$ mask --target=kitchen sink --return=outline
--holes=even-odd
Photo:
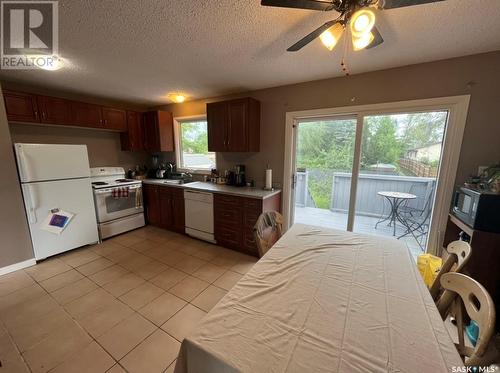
[[[193,181],[191,180],[173,179],[167,179],[162,182],[165,184],[175,184],[173,185],[187,184]]]
[[[183,184],[183,180],[180,180],[172,179],[170,180],[164,180],[163,183],[168,184]]]

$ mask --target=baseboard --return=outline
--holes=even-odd
[[[10,265],[5,267],[0,268],[0,276],[3,275],[22,269],[32,266],[36,264],[36,262],[35,258],[33,258],[28,260]]]

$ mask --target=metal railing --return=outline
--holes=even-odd
[[[428,198],[434,188],[436,183],[436,179],[431,177],[422,177],[391,175],[373,174],[362,174],[359,175],[357,188],[356,203],[356,214],[362,215],[379,217],[384,212],[384,207],[385,199],[377,194],[380,191],[389,191],[411,193],[417,196],[417,198],[408,202],[408,206],[418,209],[423,209]],[[350,173],[338,172],[334,172],[331,180],[332,184],[331,199],[329,209],[336,212],[347,212],[349,208],[350,189],[352,176]],[[295,192],[295,204],[299,207],[315,207],[313,199],[310,193],[308,184],[310,178],[309,171],[297,172],[297,182]]]

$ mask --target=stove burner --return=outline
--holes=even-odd
[[[92,182],[92,185],[99,186],[106,185],[109,183],[103,182]]]
[[[131,179],[118,179],[114,181],[118,182],[116,183],[122,183],[135,181]]]

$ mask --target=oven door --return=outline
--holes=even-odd
[[[143,212],[144,210],[143,206],[142,185],[129,185],[129,193],[128,197],[113,198],[112,193],[113,188],[94,189],[94,193],[97,217],[98,222],[101,223],[107,222],[127,216]]]

